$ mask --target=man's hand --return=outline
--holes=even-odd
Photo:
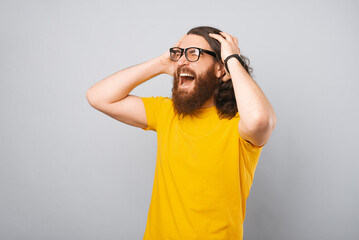
[[[256,146],[263,146],[268,140],[276,124],[276,116],[270,103],[260,88],[247,72],[242,69],[242,65],[237,60],[233,59],[228,61],[228,65],[230,68],[232,81],[238,110],[240,118],[238,128],[239,133],[241,137]],[[238,39],[226,33],[222,32],[219,34],[210,34],[211,37],[217,40],[221,43],[221,57],[224,61],[229,56],[233,54],[240,54],[240,50],[238,47]],[[228,75],[228,71],[227,73],[226,78]]]
[[[209,36],[219,41],[221,45],[221,56],[223,62],[229,55],[236,54],[240,55],[240,50],[238,47],[238,39],[235,37],[223,32],[220,32],[220,36],[219,34],[210,33]],[[230,76],[228,72],[226,70],[226,76],[221,80],[226,81],[230,79]]]
[[[162,72],[170,75],[173,76],[174,72],[174,68],[175,62],[173,62],[170,58],[170,54],[168,49],[167,51],[160,56],[159,57],[160,62],[163,68]],[[173,46],[178,48],[181,42],[187,34],[183,35],[185,36],[180,37],[182,38]]]

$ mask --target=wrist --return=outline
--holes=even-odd
[[[157,67],[161,74],[165,73],[166,74],[172,75],[171,70],[173,64],[169,57],[169,54],[166,52],[160,56],[156,57]]]
[[[232,63],[236,61],[241,64],[244,68],[245,64],[244,61],[243,61],[239,55],[240,54],[231,54],[233,55],[229,55],[224,61],[224,64],[226,69],[229,74],[230,72],[228,66],[229,61],[233,62]]]

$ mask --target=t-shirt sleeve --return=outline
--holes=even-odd
[[[157,132],[157,129],[160,116],[161,106],[164,98],[160,96],[156,96],[158,97],[141,97],[145,107],[147,121],[148,127],[146,128],[141,128],[146,131],[148,130],[152,130]]]
[[[245,200],[248,197],[251,186],[253,181],[254,175],[263,146],[258,147],[254,145],[247,141],[239,135],[239,142],[241,151],[240,151],[242,156],[241,157],[240,166],[242,187],[243,192]]]

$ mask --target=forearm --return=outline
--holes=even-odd
[[[238,111],[241,119],[241,124],[250,131],[264,131],[274,127],[276,120],[275,114],[273,109],[270,103],[260,88],[239,62],[236,58],[229,59],[227,64],[231,74],[233,86],[235,94]]]
[[[86,95],[90,103],[106,103],[110,104],[121,100],[127,96],[135,87],[152,78],[164,72],[163,66],[160,61],[159,57],[150,60],[146,62],[127,68],[115,73],[93,85],[87,92]]]

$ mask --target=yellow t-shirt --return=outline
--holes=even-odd
[[[148,125],[144,130],[152,130],[157,132],[157,157],[151,201],[148,214],[146,228],[143,239],[150,240],[241,240],[243,236],[243,223],[245,216],[246,202],[262,147],[257,147],[246,141],[239,135],[238,130],[239,115],[231,119],[219,119],[215,106],[198,110],[196,117],[188,116],[179,120],[174,111],[171,98],[158,96],[159,97],[141,97],[145,107]]]

